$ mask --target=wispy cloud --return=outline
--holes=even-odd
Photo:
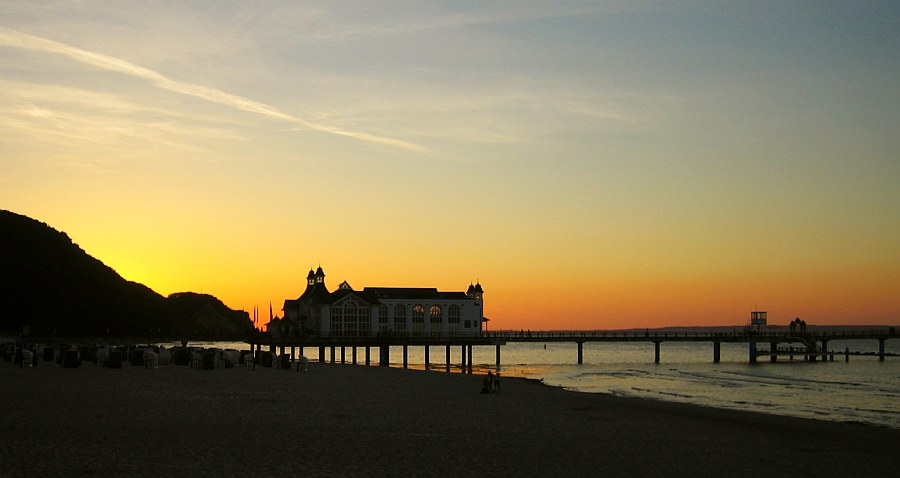
[[[244,139],[230,125],[219,118],[206,117],[189,112],[176,112],[156,104],[134,103],[114,94],[54,85],[13,82],[0,79],[0,130],[4,131],[6,141],[18,137],[25,141],[38,140],[45,145],[56,138],[63,142],[64,149],[69,150],[80,144],[111,148],[124,147],[124,151],[133,151],[137,144],[170,145],[182,150],[198,151],[198,139],[227,140],[233,141]]]
[[[121,59],[81,49],[48,39],[13,30],[0,28],[0,45],[66,56],[72,59],[104,70],[118,73],[145,80],[159,88],[194,97],[289,123],[303,129],[316,131],[353,138],[361,141],[416,151],[425,151],[422,146],[402,140],[311,122],[284,112],[273,106],[202,85],[174,80],[152,70]]]
[[[474,3],[462,8],[455,4],[420,4],[414,9],[405,4],[387,4],[368,2],[326,2],[327,8],[282,9],[265,16],[266,25],[280,25],[307,40],[322,41],[340,41],[362,37],[371,37],[403,35],[440,30],[448,30],[472,27],[508,24],[520,22],[558,18],[571,18],[612,14],[617,12],[651,8],[655,2],[647,2],[610,0],[601,2],[577,3],[547,2],[526,2],[516,0],[509,2]],[[249,15],[258,16],[258,9],[254,9]]]

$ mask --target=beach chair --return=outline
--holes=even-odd
[[[150,369],[159,369],[159,354],[155,352],[149,351],[144,351],[144,362],[145,368]]]
[[[22,350],[22,360],[21,364],[23,368],[29,368],[33,367],[34,361],[34,353],[29,350]]]
[[[191,350],[190,355],[190,368],[201,368],[203,359],[203,356],[200,351],[196,350]]]

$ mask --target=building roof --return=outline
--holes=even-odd
[[[328,303],[334,303],[348,296],[352,295],[369,304],[377,304],[379,298],[369,292],[363,291],[355,291],[351,289],[339,289],[332,292],[328,300]]]
[[[440,292],[435,288],[406,288],[384,287],[365,287],[362,292],[371,294],[378,299],[402,299],[425,300],[463,300],[468,298],[466,294],[462,292]]]
[[[315,283],[315,284],[308,286],[302,295],[297,299],[298,301],[323,302],[328,302],[330,293],[325,286],[324,283]]]

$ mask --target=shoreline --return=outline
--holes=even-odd
[[[767,408],[760,407],[747,408],[747,402],[712,401],[708,400],[702,401],[687,399],[682,400],[663,396],[644,396],[640,394],[618,393],[613,390],[588,390],[580,389],[578,384],[570,386],[564,383],[548,383],[542,375],[553,367],[529,366],[526,373],[522,375],[521,370],[507,368],[502,371],[502,377],[536,381],[545,386],[556,388],[574,393],[582,393],[615,397],[624,399],[643,400],[666,403],[684,404],[713,409],[757,413],[776,416],[806,419],[836,423],[856,424],[873,427],[900,430],[900,423],[890,422],[879,417],[868,420],[864,418],[857,419],[836,413],[831,409],[820,411],[811,411],[807,410],[805,414],[800,411],[787,407],[771,405]],[[407,368],[411,370],[430,371],[440,373],[445,373],[446,367],[433,367],[426,369],[420,364],[412,364]],[[485,374],[488,370],[498,374],[497,368],[492,366],[475,366],[475,374]],[[462,373],[457,365],[452,369],[452,373]],[[391,364],[391,368],[402,368],[401,364]],[[634,367],[635,363],[622,366]],[[611,364],[602,364],[602,366],[611,366]],[[674,366],[685,364],[679,363]]]
[[[200,370],[171,365],[152,370],[126,365],[114,371],[87,362],[75,370],[44,363],[31,370],[0,362],[0,401],[6,405],[0,442],[0,462],[5,476],[99,473],[138,476],[169,475],[276,474],[380,476],[462,476],[493,469],[496,474],[525,476],[601,474],[605,476],[759,476],[864,476],[896,467],[900,430],[850,422],[833,422],[567,390],[535,379],[504,376],[501,393],[480,394],[482,376],[385,367],[312,363],[308,372],[258,368],[252,372],[242,369]]]

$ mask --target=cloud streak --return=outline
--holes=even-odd
[[[270,105],[201,85],[174,80],[152,70],[121,59],[73,47],[55,41],[13,30],[0,28],[0,45],[53,54],[58,54],[97,68],[145,80],[159,88],[185,95],[286,122],[305,130],[310,130],[348,137],[361,141],[415,151],[425,151],[422,146],[401,140],[311,122],[284,112]]]

